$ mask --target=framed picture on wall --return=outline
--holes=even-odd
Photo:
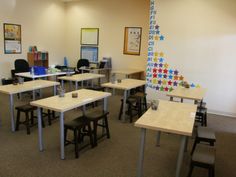
[[[140,27],[125,27],[124,36],[124,48],[123,52],[124,54],[133,55],[140,55],[141,42],[142,28]]]
[[[99,41],[99,28],[81,28],[81,45],[98,45]]]
[[[4,32],[4,53],[7,54],[20,54],[22,52],[21,39],[21,25],[15,24],[11,24],[5,23],[3,24]]]

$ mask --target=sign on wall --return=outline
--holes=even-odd
[[[157,0],[151,0],[150,3],[150,25],[149,32],[148,53],[148,59],[146,73],[147,86],[152,89],[154,89],[157,91],[162,91],[169,92],[173,90],[177,86],[181,85],[184,80],[184,76],[182,75],[178,69],[170,67],[170,65],[166,60],[165,52],[159,51],[158,46],[158,42],[162,42],[166,39],[164,35],[161,33],[157,18]],[[199,85],[195,85],[194,83],[190,83],[190,87],[199,87]]]
[[[124,42],[124,49],[123,53],[125,54],[134,55],[140,55],[141,41],[142,28],[140,27],[125,27]]]

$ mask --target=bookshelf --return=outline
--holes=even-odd
[[[28,62],[30,67],[33,66],[42,66],[48,68],[48,52],[42,52],[39,51],[35,52],[28,52],[27,55]]]

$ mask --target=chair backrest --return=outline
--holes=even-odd
[[[16,59],[14,64],[15,68],[15,73],[25,72],[29,72],[30,69],[29,66],[28,62],[24,59]]]
[[[85,67],[89,67],[90,64],[88,59],[79,59],[77,63],[77,69],[81,69],[79,68],[84,66]]]
[[[106,64],[106,62],[102,61],[100,61],[99,66],[100,69],[104,68]]]

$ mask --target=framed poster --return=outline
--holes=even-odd
[[[5,23],[3,24],[4,32],[4,53],[7,54],[20,54],[22,52],[21,39],[21,25],[15,24],[11,24]]]
[[[81,46],[80,58],[83,59],[87,59],[92,63],[98,63],[98,47],[90,46]]]
[[[81,45],[98,45],[99,41],[99,28],[81,28]]]
[[[125,27],[124,42],[124,48],[123,52],[124,54],[135,55],[140,55],[141,41],[142,28],[140,27]]]

